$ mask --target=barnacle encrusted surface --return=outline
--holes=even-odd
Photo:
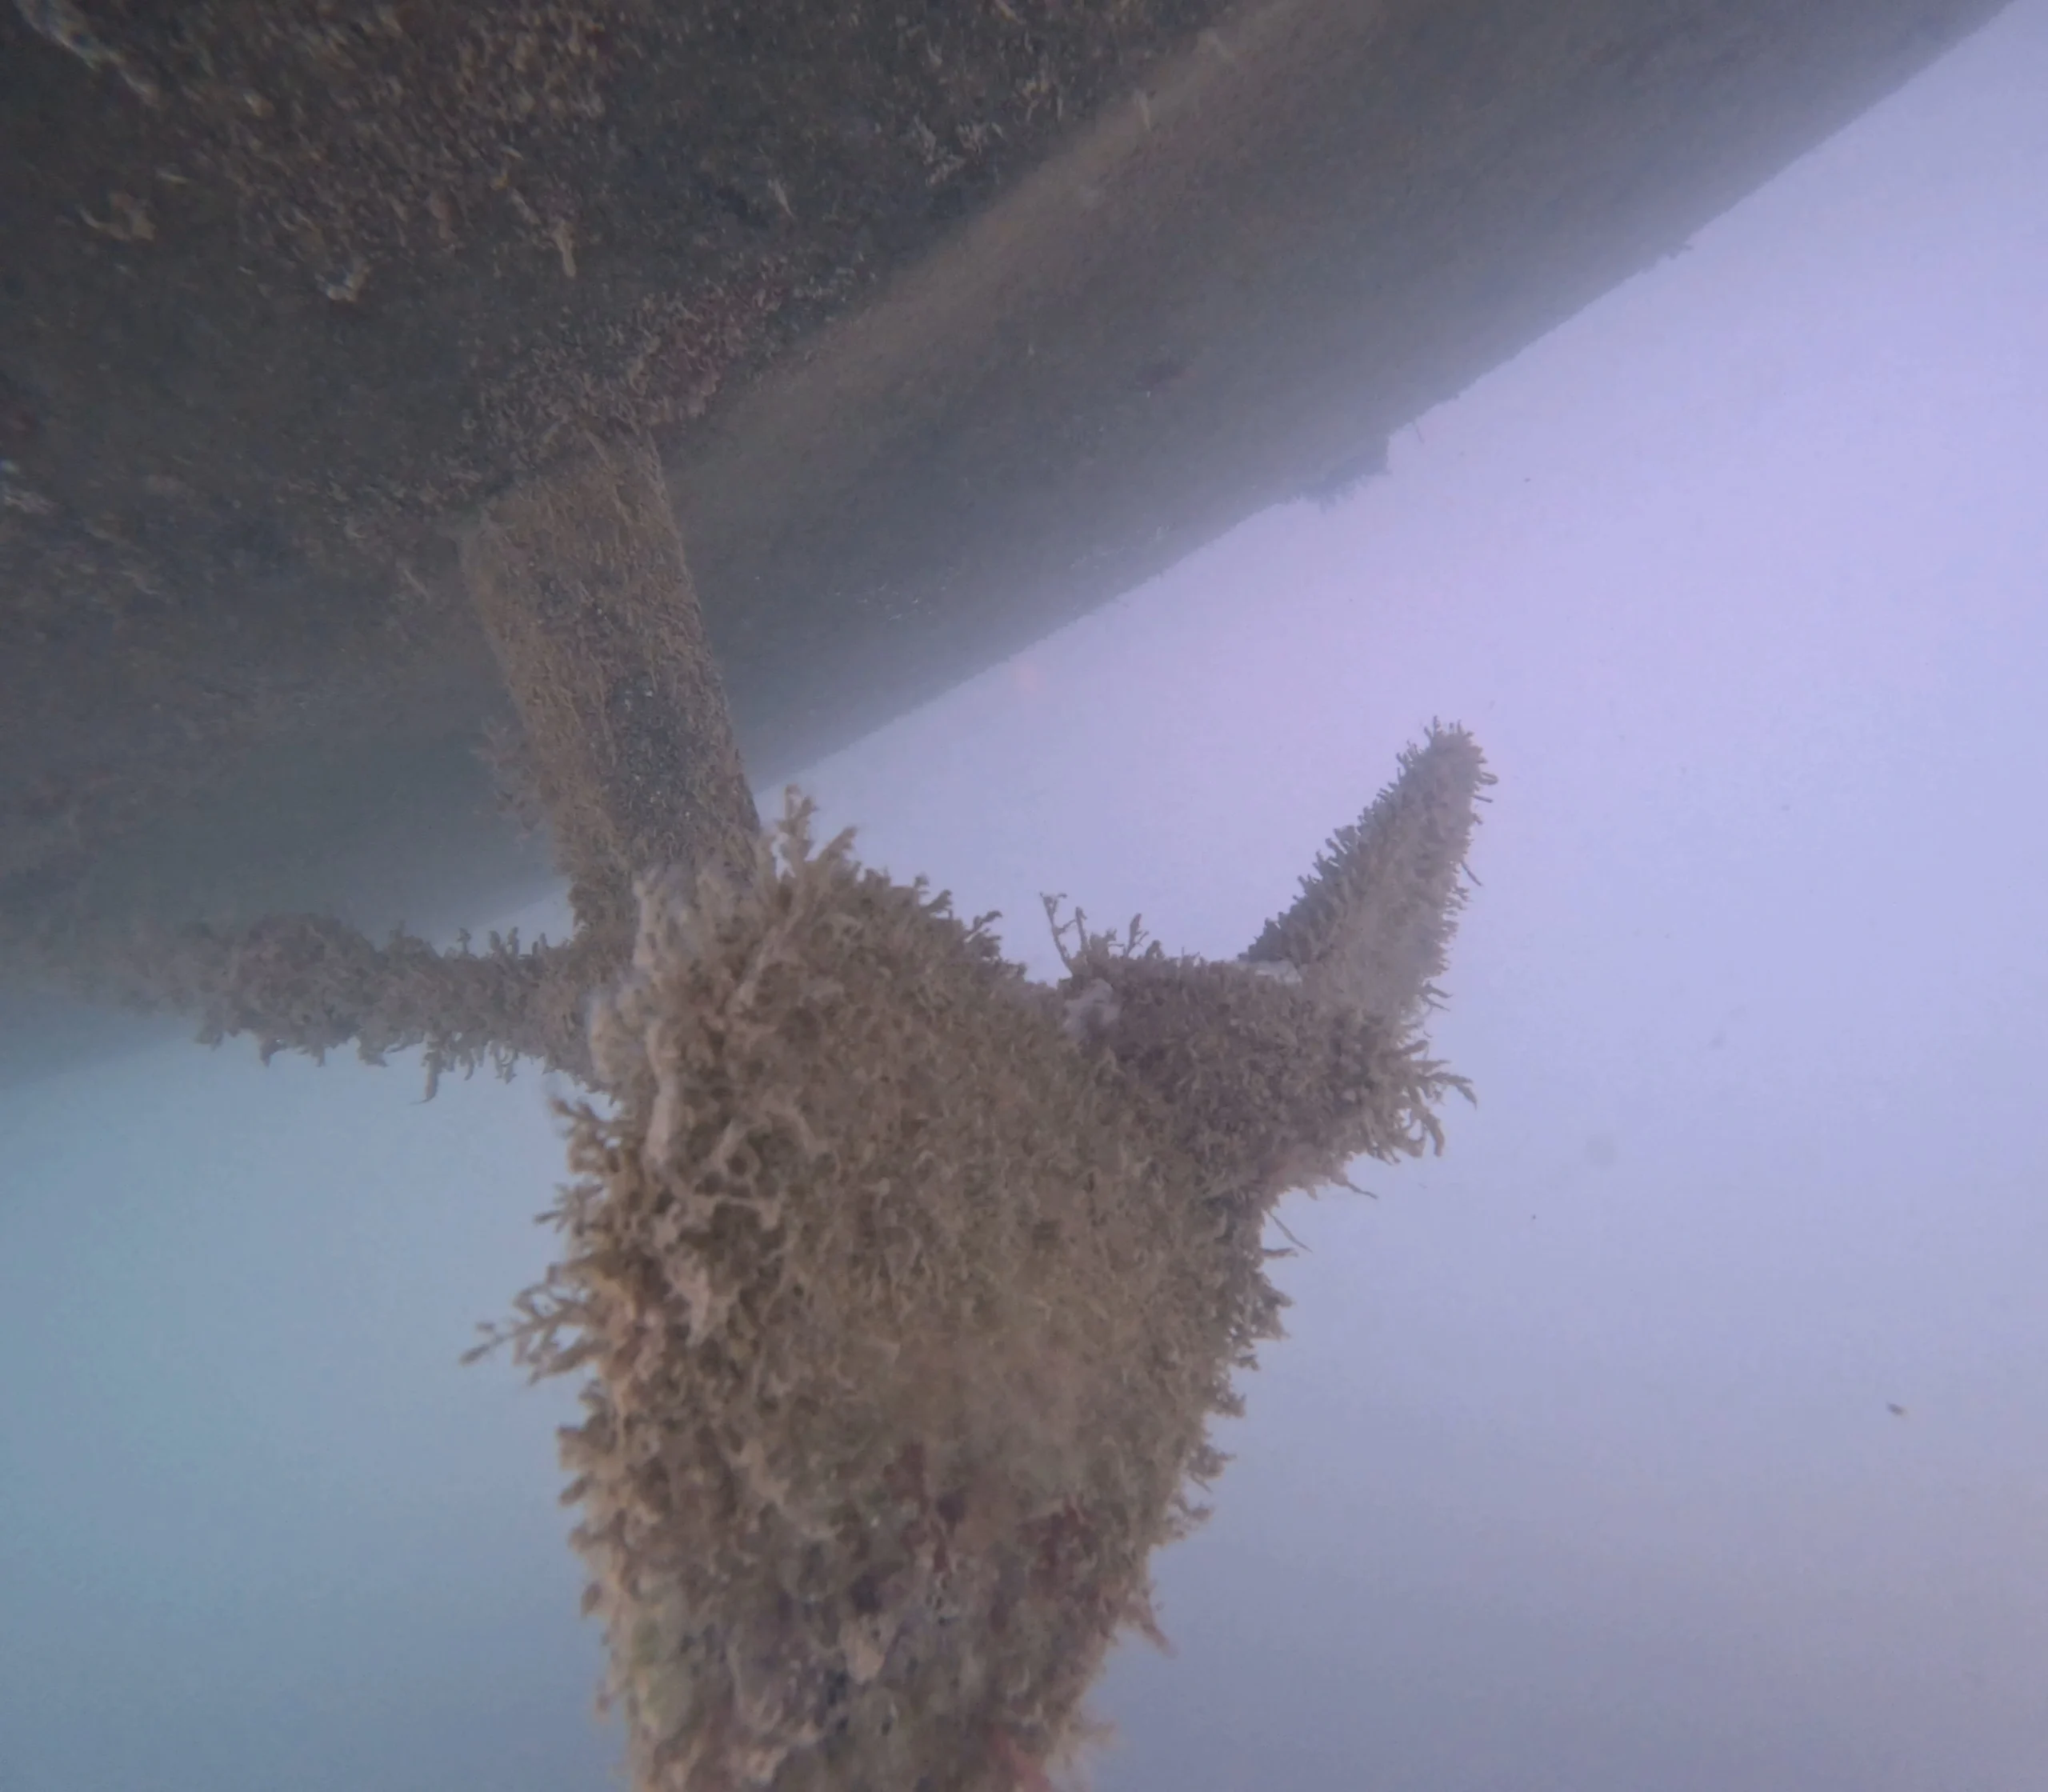
[[[1375,873],[1364,880],[1328,872],[1302,977],[1180,958],[1071,922],[1059,934],[1069,976],[1058,989],[1032,984],[942,897],[857,865],[846,834],[814,850],[808,805],[794,798],[753,866],[644,882],[633,968],[597,1010],[592,1060],[611,1106],[572,1110],[573,1186],[554,1214],[568,1248],[503,1332],[537,1374],[587,1371],[584,1420],[562,1438],[583,1554],[642,1790],[1009,1787],[1032,1782],[1087,1738],[1082,1701],[1120,1630],[1152,1626],[1148,1558],[1198,1516],[1188,1493],[1220,1469],[1207,1422],[1238,1409],[1230,1379],[1281,1327],[1261,1226],[1281,1193],[1338,1178],[1351,1157],[1412,1155],[1442,1142],[1434,1107],[1459,1081],[1426,1057],[1412,1026],[1335,999],[1310,981],[1372,931],[1374,893],[1429,885],[1448,911],[1484,767],[1463,736],[1441,730],[1350,838]],[[1414,782],[1449,819],[1419,830],[1401,822]],[[1420,860],[1452,851],[1447,882]]]
[[[1134,950],[1130,941],[1087,936],[1071,960],[1074,977],[1086,990],[1102,990],[1089,1042],[1111,1056],[1125,1080],[1153,1095],[1177,1145],[1198,1170],[1197,1188],[1206,1198],[1247,1206],[1262,1216],[1283,1194],[1342,1180],[1346,1166],[1361,1155],[1390,1159],[1442,1147],[1443,1134],[1435,1110],[1446,1092],[1466,1090],[1464,1082],[1428,1055],[1426,1042],[1371,1014],[1320,999],[1307,988],[1262,974],[1251,965],[1170,956],[1154,944]]]
[[[501,496],[463,538],[461,556],[472,598],[521,717],[536,809],[549,820],[580,929],[616,938],[622,961],[634,926],[634,875],[649,866],[700,867],[723,858],[746,868],[761,829],[669,496],[654,450],[645,442],[602,444]]]
[[[1077,1050],[1038,992],[940,898],[855,865],[846,836],[813,851],[799,805],[753,885],[648,886],[633,973],[601,1010],[593,1043],[615,1111],[577,1110],[565,1264],[522,1302],[520,1349],[540,1370],[591,1370],[584,1422],[564,1438],[586,1557],[642,1787],[1008,1786],[1014,1760],[1052,1758],[1074,1739],[1082,1697],[1121,1626],[1147,1624],[1147,1556],[1188,1521],[1184,1486],[1214,1471],[1205,1421],[1230,1404],[1229,1375],[1278,1316],[1254,1225],[1194,1197],[1200,1174],[1156,1102],[1106,1058]]]
[[[1434,981],[1445,969],[1449,945],[1467,894],[1459,881],[1485,789],[1495,782],[1474,739],[1462,726],[1433,724],[1422,743],[1402,752],[1397,777],[1357,822],[1338,830],[1318,858],[1294,906],[1269,923],[1245,957],[1251,963],[1290,964],[1300,972],[1302,986],[1321,998],[1403,1026],[1413,1026],[1437,998]]]

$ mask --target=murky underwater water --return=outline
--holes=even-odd
[[[1446,1156],[1359,1176],[1371,1192],[1288,1204],[1290,1339],[1264,1350],[1208,1526],[1158,1562],[1159,1618],[1178,1654],[1125,1650],[1098,1698],[1122,1735],[1095,1771],[1108,1792],[1162,1786],[2023,1788],[2044,1760],[2048,1362],[2039,1095],[2048,962],[2034,918],[2048,857],[2038,687],[2048,666],[2048,142],[2017,68],[2048,69],[2047,14],[2028,6],[1633,283],[1394,441],[1390,473],[1334,508],[1274,511],[1150,586],[804,776],[869,860],[950,886],[963,914],[1000,908],[1010,953],[1051,975],[1041,891],[1214,957],[1239,952],[1431,714],[1472,726],[1499,775],[1434,1039],[1480,1098],[1450,1110]],[[451,1082],[425,1105],[415,1065],[254,1063],[247,1047],[165,1046],[17,1085],[0,1095],[0,1784],[13,1787],[598,1786],[617,1744],[587,1714],[600,1658],[578,1599],[550,1441],[572,1401],[459,1354],[546,1263],[551,1238],[531,1223],[562,1170],[544,1078]]]

